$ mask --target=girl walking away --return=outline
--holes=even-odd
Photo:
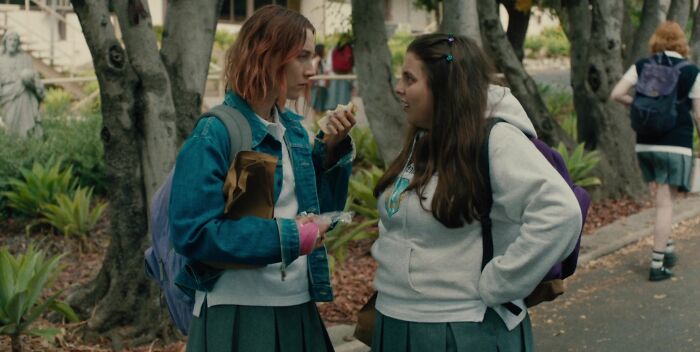
[[[380,214],[379,237],[372,248],[372,254],[379,264],[374,283],[378,293],[376,304],[377,313],[372,351],[531,351],[533,347],[530,321],[523,301],[555,263],[566,257],[574,249],[581,226],[581,212],[572,190],[525,135],[535,135],[534,128],[521,106],[506,88],[492,85],[492,69],[480,48],[467,37],[440,34],[430,34],[417,38],[409,45],[396,91],[401,101],[410,127],[401,153],[390,165],[376,187]],[[479,156],[485,139],[487,121],[491,116],[506,120],[495,125],[489,137],[488,154],[493,203],[490,214],[483,215],[489,194],[480,166]],[[493,258],[482,270],[482,226],[492,222]],[[516,305],[520,311],[515,315],[503,305]]]
[[[313,83],[311,90],[311,97],[312,107],[316,116],[321,116],[326,110],[326,103],[328,92],[328,87],[327,89],[328,81],[326,80],[318,80]],[[312,64],[314,68],[315,75],[322,75],[327,73],[326,67],[324,67],[325,55],[325,45],[320,43],[314,47],[314,55],[312,59]]]
[[[236,220],[224,218],[225,200],[223,189],[229,165],[230,142],[226,127],[217,117],[206,117],[200,120],[179,153],[173,178],[170,207],[171,239],[176,251],[189,259],[190,263],[177,279],[181,286],[193,289],[195,297],[194,317],[189,329],[188,351],[329,351],[333,349],[314,302],[333,300],[323,236],[328,227],[314,222],[316,218],[302,214],[343,210],[346,199],[353,152],[348,134],[356,120],[347,110],[331,115],[330,133],[317,135],[312,150],[307,134],[300,123],[302,117],[284,108],[286,100],[295,100],[303,94],[308,98],[310,78],[313,74],[314,28],[304,16],[283,7],[271,5],[260,8],[243,24],[237,40],[228,51],[226,74],[229,89],[223,103],[239,111],[250,126],[253,151],[268,154],[278,159],[274,175],[274,219],[246,216]],[[216,269],[204,263],[219,263],[231,269]],[[256,192],[249,187],[245,192]]]
[[[654,230],[654,239],[649,280],[658,281],[669,279],[673,275],[670,269],[678,260],[674,243],[671,237],[672,228],[673,199],[677,192],[688,192],[690,188],[691,173],[693,165],[692,149],[693,143],[693,120],[690,113],[692,108],[696,126],[700,126],[700,83],[698,67],[687,62],[689,48],[684,32],[676,22],[662,22],[650,39],[650,48],[652,56],[638,61],[624,74],[611,93],[611,98],[629,107],[640,95],[638,88],[635,99],[628,92],[634,87],[641,88],[651,86],[644,74],[644,70],[657,70],[658,65],[665,66],[674,77],[668,77],[668,81],[674,85],[671,94],[677,94],[669,110],[664,112],[662,118],[671,121],[675,114],[675,121],[668,130],[658,133],[645,133],[638,130],[635,148],[639,165],[644,179],[649,185],[651,193],[655,199],[656,219]]]

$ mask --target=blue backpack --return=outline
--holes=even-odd
[[[530,294],[524,300],[527,307],[531,307],[545,301],[550,301],[564,293],[564,287],[563,280],[575,272],[580,251],[581,231],[578,235],[577,244],[571,253],[561,262],[555,264]],[[488,150],[489,136],[494,126],[499,123],[509,123],[503,119],[495,117],[487,119],[486,137],[482,147],[480,158],[480,163],[489,196],[483,209],[481,222],[482,226],[483,247],[482,270],[493,257],[493,244],[492,223],[490,217],[490,213],[493,203],[493,199],[491,195],[491,189]],[[571,188],[578,202],[582,217],[582,229],[586,219],[591,202],[591,198],[587,191],[574,183],[570,176],[563,157],[554,149],[539,139],[526,135],[536,148],[563,178]],[[507,301],[503,306],[516,316],[520,314],[521,310],[517,305]]]
[[[678,82],[682,68],[691,65],[686,60],[675,65],[671,65],[671,59],[663,53],[649,58],[642,70],[635,88],[636,92],[630,110],[631,126],[639,135],[661,135],[676,127],[677,113]],[[669,65],[657,63],[665,58]]]
[[[150,212],[150,225],[152,245],[144,251],[146,275],[158,283],[162,290],[172,321],[183,335],[187,335],[194,308],[194,297],[189,296],[174,283],[175,279],[185,266],[188,259],[175,252],[170,239],[171,235],[171,230],[169,222],[169,206],[173,175],[175,167],[173,168],[162,185],[153,196]],[[252,143],[251,129],[247,120],[240,112],[233,108],[222,104],[215,107],[201,116],[198,121],[206,117],[216,117],[226,126],[230,141],[231,149],[229,157],[229,164],[233,161],[238,151],[250,150]]]

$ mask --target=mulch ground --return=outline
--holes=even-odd
[[[56,279],[54,286],[47,290],[46,295],[88,282],[94,278],[98,272],[108,246],[107,221],[103,222],[87,241],[87,248],[81,249],[76,239],[53,234],[48,228],[35,227],[29,237],[25,231],[26,223],[10,220],[0,224],[0,247],[7,246],[12,253],[20,253],[25,250],[30,242],[38,243],[40,247],[50,254],[68,253],[61,261],[64,269]],[[335,296],[334,302],[319,304],[320,313],[328,326],[344,323],[352,323],[356,321],[356,314],[373,292],[372,283],[377,264],[370,255],[370,250],[373,240],[369,239],[355,242],[349,245],[347,259],[342,263],[337,264],[332,279]],[[81,332],[84,328],[84,322],[70,324],[57,324],[63,330],[52,345],[41,338],[23,336],[26,351],[111,351],[108,339],[91,343],[82,342]],[[636,202],[628,200],[612,200],[592,204],[584,231],[584,235],[590,235],[597,229],[618,219],[638,212],[651,206],[650,202]],[[157,351],[179,351],[183,349],[183,342],[162,346],[156,342],[152,345],[127,350],[136,352]],[[3,335],[0,339],[0,351],[10,351],[10,339]],[[39,320],[36,326],[57,326],[45,320]]]

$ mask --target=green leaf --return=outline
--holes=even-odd
[[[6,306],[6,304],[15,291],[15,284],[14,271],[12,267],[9,251],[5,247],[0,250],[0,306]]]
[[[27,334],[39,337],[41,337],[51,342],[52,342],[54,337],[59,334],[64,330],[57,328],[43,328],[41,329],[34,329],[26,331]]]
[[[10,321],[18,326],[21,322],[23,317],[26,312],[24,309],[26,297],[26,292],[23,291],[15,293],[10,299],[6,308]]]
[[[50,308],[51,310],[64,316],[69,322],[74,323],[80,320],[78,316],[72,308],[67,303],[60,301],[54,301]]]
[[[25,317],[23,324],[27,326],[31,325],[36,319],[53,305],[58,296],[62,292],[58,292],[50,297],[48,299],[32,309],[30,313]]]

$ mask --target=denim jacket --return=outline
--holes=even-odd
[[[284,268],[300,256],[299,236],[295,219],[265,219],[251,216],[235,220],[223,219],[225,200],[223,188],[229,165],[230,142],[225,126],[217,118],[203,118],[197,125],[179,152],[174,173],[169,210],[171,229],[171,241],[176,252],[188,258],[189,263],[176,279],[177,285],[193,295],[194,290],[210,291],[223,271],[201,264],[206,261],[265,265],[282,262],[282,277],[284,277]],[[286,130],[285,136],[295,177],[295,192],[299,206],[298,212],[319,213],[343,210],[346,201],[354,151],[353,145],[349,137],[336,147],[335,154],[340,156],[335,164],[325,170],[324,165],[327,149],[322,140],[322,133],[317,136],[312,150],[307,132],[300,123],[302,117],[287,110],[280,114],[280,119]],[[270,135],[247,103],[237,95],[230,92],[226,95],[224,103],[239,110],[249,122],[252,135],[252,150],[269,154],[279,158],[275,173],[275,203],[278,199],[282,186],[282,145]],[[310,297],[315,301],[329,301],[333,299],[326,250],[322,246],[307,256]]]

